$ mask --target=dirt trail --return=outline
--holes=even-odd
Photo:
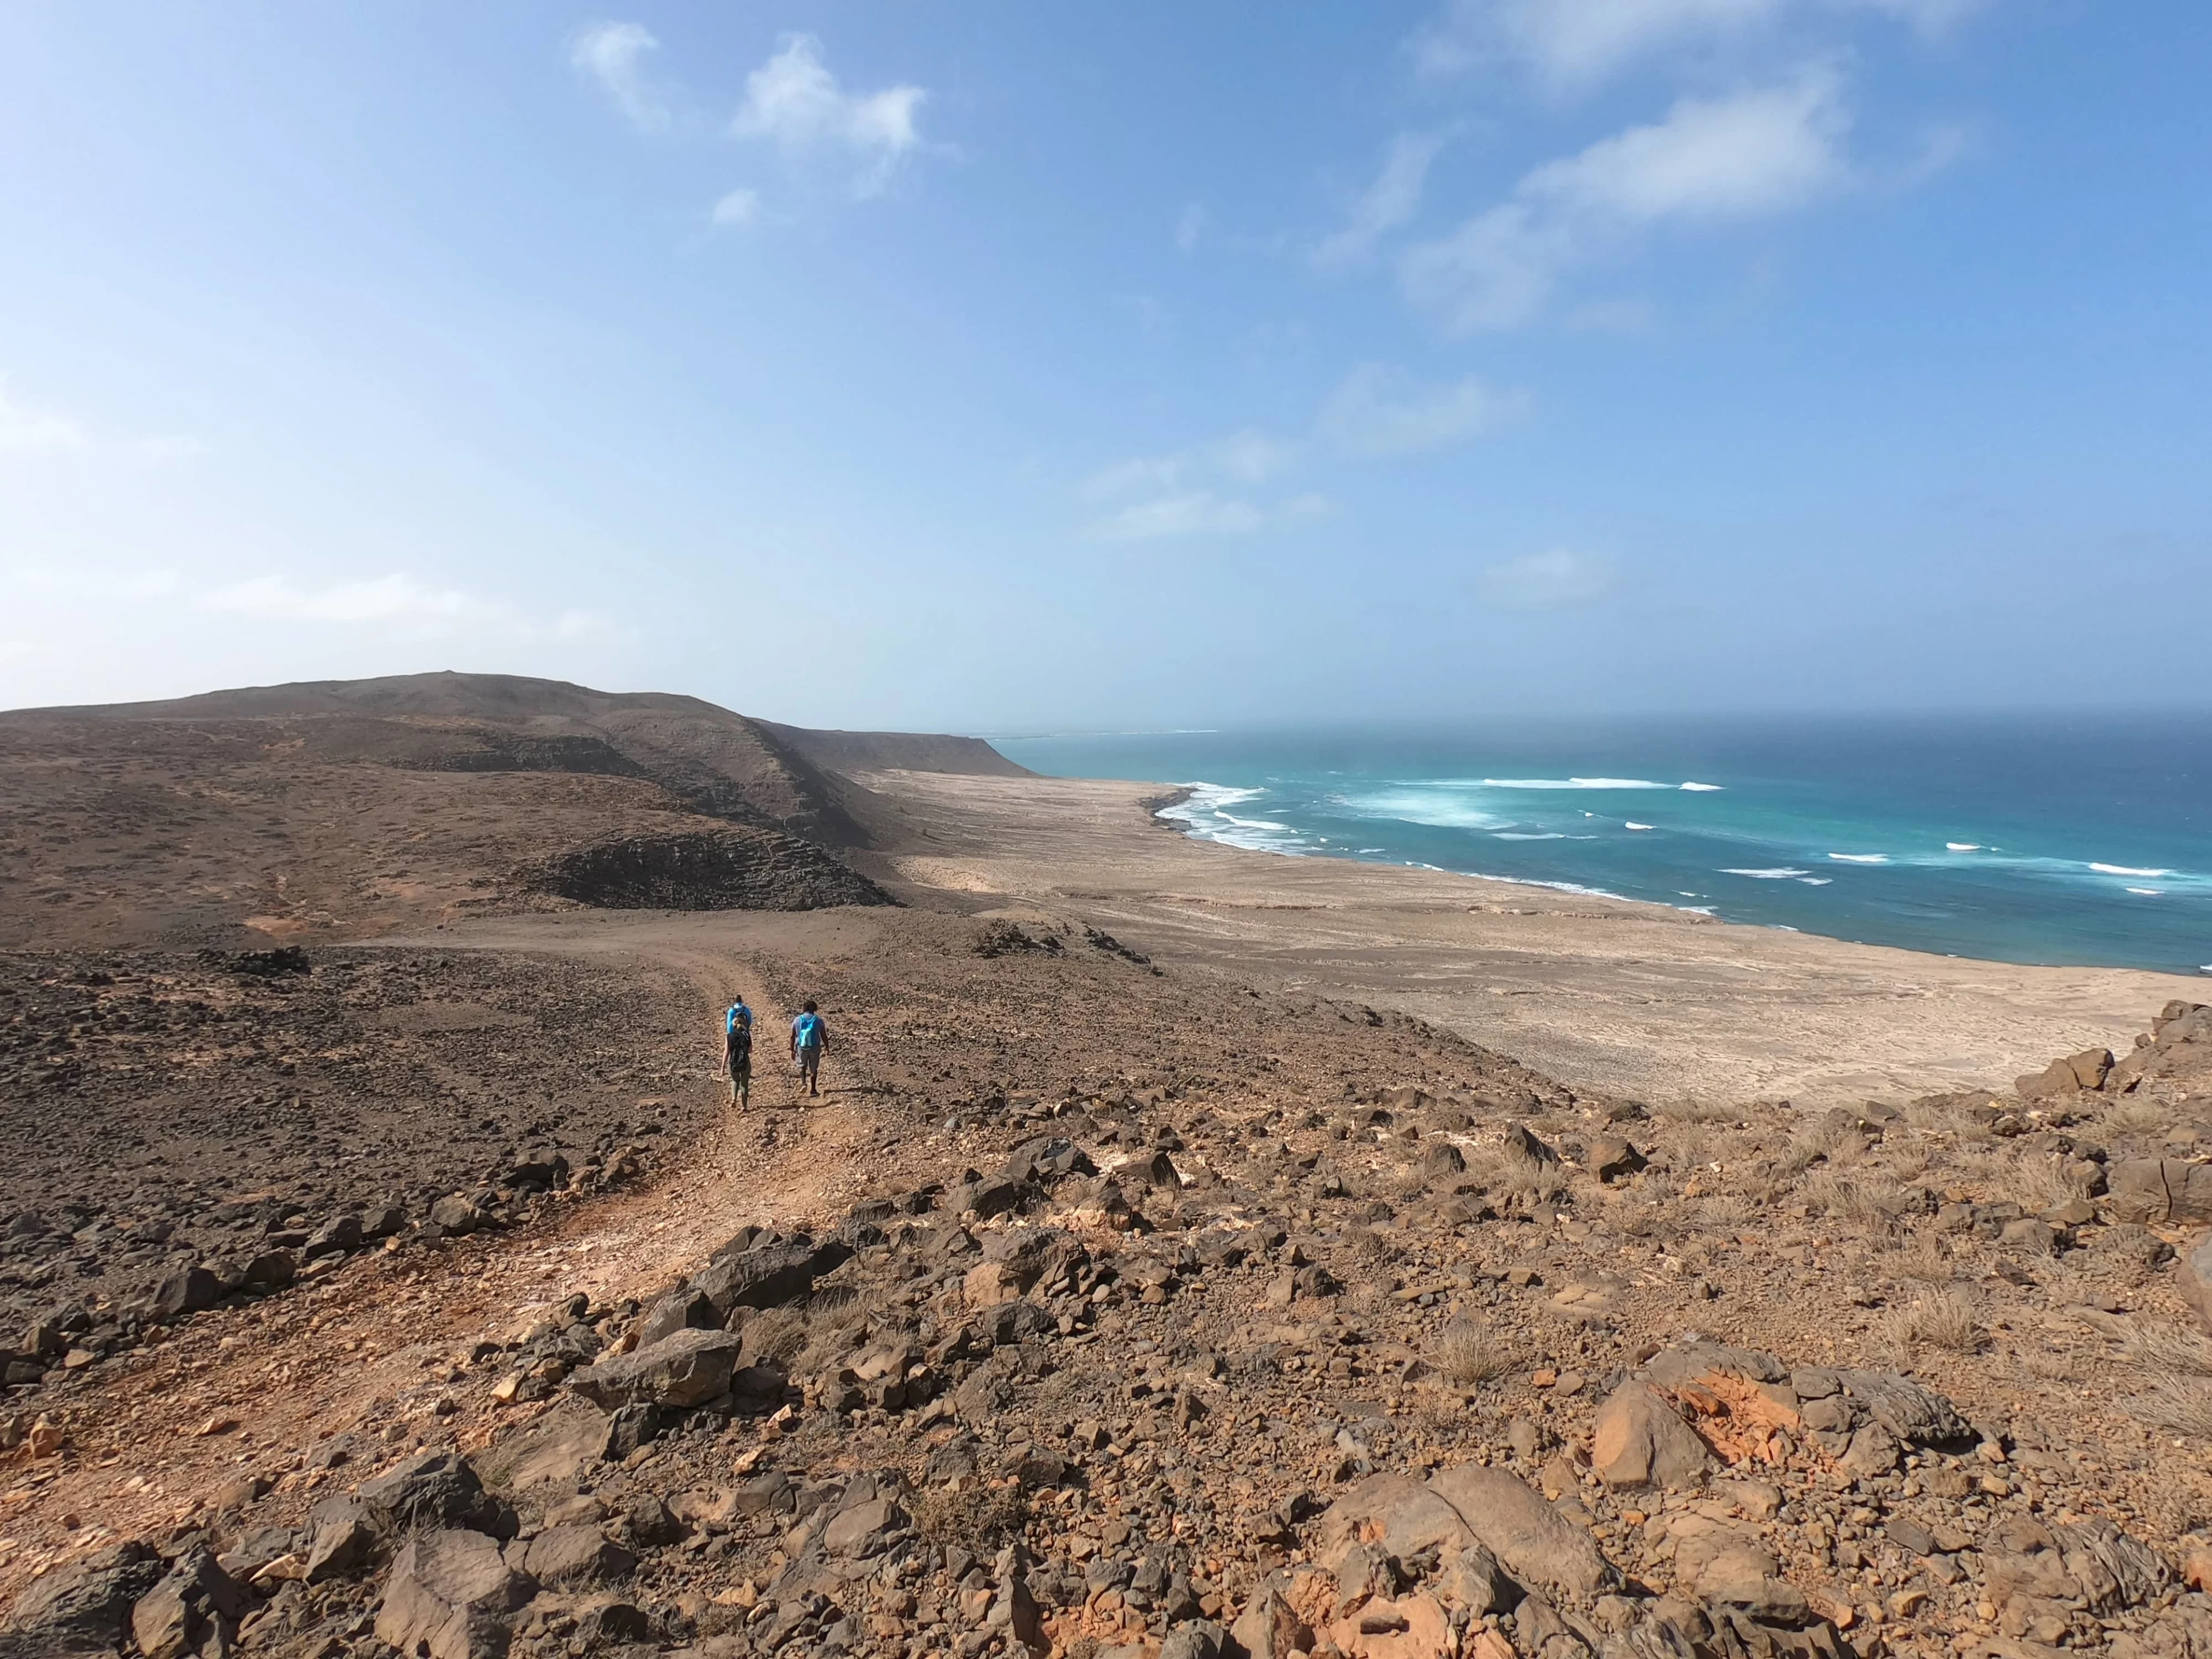
[[[206,1314],[71,1396],[70,1452],[58,1461],[0,1463],[0,1604],[55,1562],[127,1536],[160,1535],[216,1503],[225,1484],[258,1475],[304,1504],[317,1487],[356,1475],[298,1469],[303,1453],[342,1433],[375,1441],[355,1462],[375,1462],[405,1446],[453,1439],[471,1446],[488,1437],[500,1413],[481,1386],[459,1389],[474,1344],[520,1335],[578,1291],[604,1303],[646,1294],[680,1277],[746,1223],[804,1224],[843,1210],[891,1175],[892,1155],[878,1140],[882,1109],[851,1063],[832,1061],[822,1103],[800,1111],[794,1080],[764,1028],[751,1112],[725,1111],[690,1146],[673,1149],[638,1188],[579,1200],[546,1224],[514,1235],[484,1235],[356,1258],[331,1275],[251,1307]],[[649,956],[698,987],[697,1027],[706,1035],[730,985],[776,987],[783,976],[776,963],[744,951],[665,945],[629,931],[620,939],[577,939],[577,953]],[[702,1036],[700,1062],[684,1088],[719,1093],[709,1036]],[[443,948],[506,942],[497,934],[479,942],[440,938]]]

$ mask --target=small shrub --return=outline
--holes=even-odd
[[[988,1557],[1006,1542],[1021,1535],[1029,1518],[1029,1504],[1018,1483],[991,1486],[963,1483],[957,1491],[948,1486],[933,1487],[919,1494],[911,1505],[917,1530],[933,1545],[960,1547],[976,1556]]]
[[[2005,1194],[2031,1214],[2039,1214],[2088,1194],[2088,1180],[2073,1174],[2056,1158],[2030,1154],[2019,1158],[2002,1176],[1999,1183]]]
[[[1891,1337],[1900,1345],[1929,1346],[1960,1352],[1976,1352],[1988,1345],[1990,1334],[1979,1322],[1978,1306],[1972,1298],[1957,1289],[1940,1289],[1894,1312],[1888,1322]]]
[[[2133,1096],[2124,1097],[2104,1114],[2104,1123],[2108,1129],[2118,1133],[2140,1135],[2154,1134],[2167,1127],[2174,1114],[2171,1109],[2149,1097]]]
[[[1900,1276],[1933,1285],[1948,1285],[1954,1278],[1954,1263],[1950,1253],[1936,1234],[1917,1234],[1898,1253],[1895,1267]]]
[[[1499,1346],[1487,1329],[1472,1321],[1455,1320],[1443,1331],[1438,1347],[1438,1368],[1449,1381],[1461,1387],[1478,1387],[1497,1379],[1514,1368],[1511,1358]]]
[[[1892,1218],[1877,1202],[1873,1194],[1855,1179],[1829,1169],[1814,1172],[1802,1182],[1800,1191],[1805,1201],[1814,1211],[1864,1229],[1885,1232],[1892,1224]]]

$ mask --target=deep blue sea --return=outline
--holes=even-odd
[[[2212,976],[2212,715],[1523,722],[1431,731],[1252,731],[993,738],[1007,757],[1041,773],[1189,784],[1193,796],[1169,813],[1195,836],[1267,852],[1415,865],[1674,905],[1734,921],[1929,951],[2019,963],[2135,967]]]

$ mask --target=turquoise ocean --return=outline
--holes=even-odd
[[[1194,836],[1279,855],[1337,857],[1416,866],[1667,904],[1737,921],[1932,952],[2018,963],[2134,967],[2212,977],[2212,717],[2173,715],[1539,721],[1431,730],[1271,730],[992,738],[1009,759],[1051,775],[1149,780],[1188,787],[1189,799],[1164,814]]]

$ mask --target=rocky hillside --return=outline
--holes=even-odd
[[[882,1008],[867,1083],[890,1090],[867,1133],[903,1177],[806,1225],[744,1226],[677,1277],[620,1296],[579,1291],[512,1336],[420,1349],[421,1382],[337,1440],[242,1449],[229,1486],[176,1502],[165,1526],[56,1553],[11,1614],[15,1650],[398,1655],[819,1654],[1395,1659],[1689,1659],[1898,1654],[2193,1659],[2212,1653],[2212,1340],[2191,1326],[2186,1283],[2212,1127],[2200,1120],[2204,1010],[2167,1008],[2130,1085],[2029,1094],[1870,1103],[1808,1121],[1777,1102],[1643,1105],[1577,1097],[1435,1032],[1366,1011],[1170,987],[1108,951],[1009,951],[999,928],[946,973],[955,1001],[990,983],[1058,1015],[1048,1034],[1003,1004],[1000,1053],[1037,1088],[974,1087],[948,1110],[915,1051],[944,1026],[923,1005]],[[144,1370],[148,1394],[218,1443],[252,1413],[197,1392],[230,1332],[283,1335],[243,1302],[178,1322]],[[15,1426],[25,1473],[88,1492],[116,1428],[52,1382],[23,1392]],[[348,1273],[419,1275],[476,1241],[411,1233]],[[1209,1035],[1135,1043],[1157,1002]],[[2144,1202],[2146,1163],[2180,1201]],[[1127,1055],[1119,1078],[1079,1056]]]
[[[483,675],[435,674],[225,691],[167,702],[0,714],[0,948],[105,945],[240,947],[253,938],[358,937],[520,904],[560,901],[686,908],[885,902],[885,895],[845,860],[871,845],[876,805],[833,764],[1018,770],[973,739],[805,732],[751,720],[688,696],[604,693],[560,683]]]

